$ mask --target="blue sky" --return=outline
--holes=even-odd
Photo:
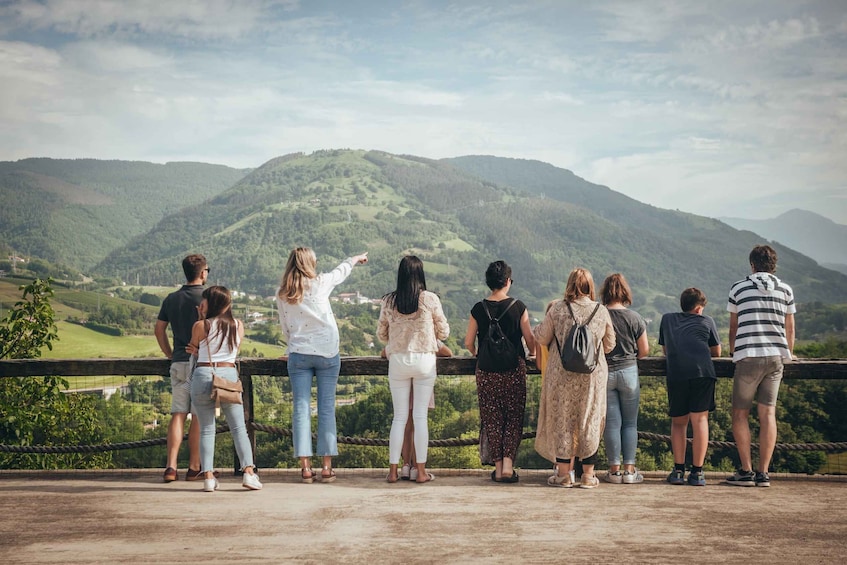
[[[285,153],[332,148],[377,149],[434,158],[479,154],[543,160],[652,205],[710,216],[773,217],[791,208],[805,208],[847,225],[847,2],[842,0],[692,1],[427,1],[169,0],[13,0],[0,3],[0,161],[34,157],[121,159],[159,162],[192,160],[252,168]]]

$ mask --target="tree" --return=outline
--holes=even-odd
[[[59,377],[0,378],[0,444],[28,446],[35,445],[56,445],[93,443],[101,439],[100,426],[96,418],[95,398],[82,395],[66,395],[62,391],[68,389],[68,381]],[[42,347],[52,348],[52,342],[58,338],[53,309],[48,300],[53,296],[52,280],[35,279],[32,284],[19,287],[24,296],[0,322],[0,358],[40,358]],[[0,453],[0,468],[54,468],[99,467],[109,465],[111,454],[72,454]]]

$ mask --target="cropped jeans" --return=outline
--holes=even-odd
[[[637,422],[640,398],[640,391],[638,369],[637,364],[632,366],[610,371],[608,375],[606,423],[604,433],[605,448],[609,465],[621,465],[621,451],[623,451],[623,465],[634,465],[636,461],[637,438]]]
[[[200,449],[201,471],[206,472],[213,471],[214,467],[215,439],[215,402],[211,399],[212,367],[196,367],[191,377],[191,397],[192,407],[200,425]],[[242,469],[254,466],[253,455],[247,432],[244,414],[243,405],[221,402],[221,410],[225,416]],[[235,367],[218,367],[213,370],[218,376],[235,382],[239,376]]]
[[[329,358],[311,354],[290,353],[288,357],[288,370],[293,396],[293,433],[294,455],[298,457],[312,457],[311,416],[310,408],[312,379],[316,376],[317,384],[317,406],[318,416],[317,439],[317,456],[338,456],[337,442],[336,405],[336,391],[341,362],[339,353]]]

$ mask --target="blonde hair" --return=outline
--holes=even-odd
[[[305,291],[309,288],[310,280],[317,277],[316,264],[316,256],[313,250],[307,247],[298,247],[290,252],[277,295],[279,299],[291,304],[297,304],[302,302]]]
[[[591,274],[587,269],[579,268],[575,268],[570,274],[567,281],[564,297],[565,301],[571,302],[583,296],[588,296],[592,301],[595,300],[595,291],[593,279]]]

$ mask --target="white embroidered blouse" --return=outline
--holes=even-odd
[[[339,334],[336,321],[330,305],[329,297],[335,287],[344,281],[352,272],[354,263],[352,258],[347,258],[329,273],[322,273],[312,280],[301,302],[297,304],[290,304],[277,297],[280,326],[288,344],[288,354],[297,353],[321,356],[326,358],[333,357],[339,353]]]
[[[406,315],[400,313],[395,309],[387,304],[387,298],[383,300],[382,306],[379,318],[377,336],[386,346],[386,354],[413,352],[422,353],[434,353],[439,349],[438,340],[445,340],[449,335],[449,326],[441,305],[440,299],[434,293],[427,291],[422,291],[419,298],[419,308],[415,313]]]

